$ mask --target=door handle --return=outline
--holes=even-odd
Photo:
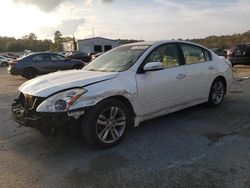
[[[175,78],[180,79],[181,79],[185,77],[187,75],[183,74],[180,74]]]
[[[214,70],[216,68],[213,66],[209,66],[208,69],[210,70]]]

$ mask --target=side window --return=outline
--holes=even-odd
[[[205,59],[205,57],[201,48],[189,45],[181,45],[181,46],[185,60],[185,63],[188,64],[194,64],[203,62],[207,61]]]
[[[44,59],[42,54],[37,54],[39,55],[34,55],[32,58],[33,61],[43,61]]]
[[[207,61],[213,60],[212,59],[210,52],[204,49],[203,50],[206,62]]]
[[[52,61],[62,61],[66,59],[62,56],[55,54],[51,54],[50,57]]]
[[[174,44],[168,44],[159,47],[153,50],[146,59],[145,61],[146,63],[151,62],[162,62],[165,68],[175,67],[179,65],[180,65],[179,60],[178,54],[177,52],[176,45]]]

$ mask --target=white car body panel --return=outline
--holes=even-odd
[[[214,80],[215,79],[213,75],[216,73],[215,67],[213,64],[215,63],[212,61],[206,61],[208,62],[194,64],[186,65],[184,65],[185,68],[187,72],[187,79],[188,91],[187,89],[188,96],[188,100],[189,102],[199,100],[201,100],[205,98],[207,99],[208,97],[207,93],[208,94],[212,83]],[[210,70],[209,67],[214,68]]]
[[[43,97],[47,97],[52,94],[62,90],[79,87],[82,87],[88,84],[105,80],[110,79],[116,77],[118,73],[97,72],[92,71],[80,70],[70,70],[68,71],[61,71],[36,78],[26,82],[22,85],[19,88],[20,91],[26,94],[34,96]]]
[[[185,76],[181,79],[177,79],[178,75],[186,75],[186,69],[182,66],[180,67],[176,67],[165,69],[158,71],[147,72],[144,74],[137,74],[136,76],[138,95],[138,102],[140,105],[140,111],[139,116],[143,116],[160,111],[166,108],[171,108],[177,105],[180,105],[187,102],[187,80]]]
[[[140,122],[188,107],[208,101],[209,93],[212,83],[218,76],[222,76],[226,81],[228,89],[232,81],[232,70],[226,61],[216,56],[211,52],[213,61],[209,61],[190,65],[183,65],[158,71],[146,72],[142,74],[137,73],[138,69],[151,50],[165,43],[185,43],[190,44],[189,42],[179,41],[163,41],[156,43],[148,43],[151,45],[130,69],[123,72],[100,72],[81,70],[64,71],[50,74],[36,78],[25,83],[19,87],[20,92],[30,95],[41,97],[47,97],[64,90],[80,87],[83,87],[89,91],[84,94],[70,107],[69,111],[94,106],[99,102],[107,98],[120,96],[126,98],[133,108],[135,115],[135,126],[139,125]],[[181,74],[186,75],[182,78],[176,78]]]

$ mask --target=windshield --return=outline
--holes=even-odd
[[[115,72],[121,72],[126,70],[130,68],[139,58],[145,51],[150,46],[140,45],[131,45],[127,46],[124,46],[118,47],[115,49],[102,55],[98,58],[93,61],[84,68],[84,70],[96,71]]]

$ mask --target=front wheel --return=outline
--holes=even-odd
[[[224,98],[226,89],[225,86],[226,88],[225,84],[222,79],[218,78],[213,82],[213,83],[210,90],[209,98],[208,102],[209,106],[214,107],[215,107],[219,106],[222,102]]]
[[[121,101],[114,99],[108,99],[103,101],[98,104],[86,114],[85,118],[83,118],[82,125],[83,134],[88,143],[97,148],[106,149],[114,146],[120,142],[124,136],[126,132],[126,130],[130,123],[131,118],[130,117],[129,112],[126,106]]]
[[[3,67],[7,67],[8,65],[8,63],[6,62],[2,62],[1,66]]]

